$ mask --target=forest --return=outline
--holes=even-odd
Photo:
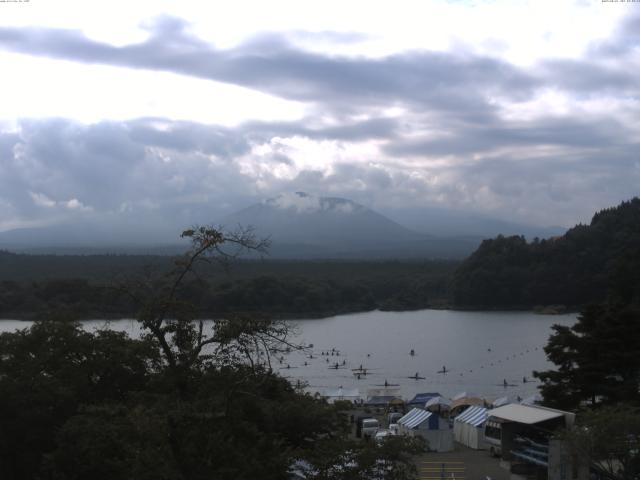
[[[142,284],[130,293],[144,334],[138,340],[108,329],[88,332],[79,323],[58,314],[18,331],[0,333],[0,478],[11,480],[33,479],[86,480],[167,479],[289,479],[292,471],[302,471],[308,480],[367,478],[409,480],[417,477],[412,455],[424,450],[424,441],[399,436],[381,444],[350,439],[346,404],[330,405],[292,385],[271,368],[270,359],[288,349],[302,349],[306,346],[292,343],[288,323],[245,316],[216,320],[212,329],[193,317],[198,311],[184,296],[183,281],[196,273],[193,267],[218,245],[229,239],[211,228],[189,233],[194,246],[160,281]],[[242,240],[252,249],[257,245],[246,238]]]
[[[196,275],[181,287],[185,296],[196,305],[203,316],[258,312],[283,318],[325,316],[342,313],[376,309],[391,310],[406,310],[449,305],[449,280],[457,263],[451,261],[286,261],[238,259],[224,266],[216,263],[199,265]],[[143,281],[161,281],[180,257],[103,255],[83,256],[28,255],[0,252],[0,318],[36,319],[53,311],[60,311],[81,318],[116,318],[132,316],[136,313],[131,297],[122,293]]]
[[[199,265],[194,276],[182,285],[183,293],[202,315],[209,318],[234,313],[258,313],[279,318],[306,318],[377,309],[398,311],[429,308],[492,309],[529,309],[548,306],[575,311],[590,303],[603,301],[612,290],[625,301],[640,302],[640,199],[634,198],[615,207],[596,213],[589,225],[577,225],[560,237],[527,241],[522,236],[498,237],[484,241],[472,255],[462,262],[433,259],[408,261],[372,260],[321,260],[307,261],[259,259],[238,259],[222,264],[216,262]],[[55,312],[80,318],[109,318],[132,317],[137,312],[128,292],[145,281],[161,282],[180,257],[131,255],[29,255],[0,251],[0,318],[37,319]]]
[[[451,294],[454,305],[463,308],[496,309],[529,309],[536,306],[561,305],[575,311],[588,304],[602,302],[613,290],[625,302],[640,303],[640,198],[635,198],[619,205],[596,213],[589,225],[577,225],[562,236],[528,242],[521,236],[503,237],[483,241],[479,248],[457,268],[452,281]]]

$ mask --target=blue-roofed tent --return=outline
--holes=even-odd
[[[488,416],[488,409],[478,406],[471,406],[455,418],[454,423],[454,437],[456,441],[473,449],[485,449],[484,432],[484,425]]]
[[[403,402],[401,398],[396,396],[390,395],[382,395],[378,396],[370,396],[365,403],[365,405],[369,406],[386,407],[396,405],[403,405]]]
[[[432,393],[419,393],[414,396],[406,405],[413,406],[417,406],[424,407],[427,401],[428,401],[432,398],[441,396],[439,393],[436,392]]]
[[[400,434],[412,436],[419,435],[427,440],[429,451],[445,452],[453,450],[453,436],[447,421],[441,418],[437,414],[418,408],[414,408],[398,420],[399,430]]]

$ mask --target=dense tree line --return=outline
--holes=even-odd
[[[556,367],[549,370],[533,373],[541,382],[540,389],[546,405],[578,412],[576,426],[567,430],[563,436],[575,456],[590,459],[592,470],[601,473],[604,478],[637,479],[640,474],[640,251],[640,207],[638,198],[619,206],[596,214],[589,227],[577,227],[563,239],[558,248],[565,247],[570,240],[581,240],[580,250],[564,252],[571,262],[584,261],[583,270],[572,269],[581,274],[569,278],[567,282],[579,280],[590,270],[594,276],[594,288],[588,291],[592,298],[578,297],[583,306],[574,326],[555,325],[545,349],[548,358]]]
[[[575,456],[589,459],[593,470],[602,473],[605,478],[636,479],[640,474],[640,311],[639,305],[624,300],[625,294],[615,294],[615,285],[610,296],[604,303],[589,305],[583,309],[576,324],[571,327],[556,325],[545,349],[548,358],[556,367],[552,369],[533,374],[542,381],[540,388],[545,405],[577,412],[577,424],[562,435]]]
[[[275,263],[271,265],[257,262],[243,262],[233,265],[231,276],[219,272],[214,276],[209,276],[210,266],[202,267],[199,276],[184,282],[180,292],[204,315],[222,315],[235,312],[257,312],[283,317],[320,316],[376,309],[403,310],[440,306],[448,302],[449,276],[454,264],[443,262],[424,263],[382,262],[377,263],[311,262]],[[135,316],[137,307],[121,287],[125,283],[129,291],[141,279],[155,278],[161,280],[167,271],[158,269],[147,275],[132,275],[99,279],[79,278],[57,278],[28,281],[0,280],[0,318],[38,318],[56,311],[74,315],[78,318],[113,318]]]
[[[189,290],[184,282],[194,275],[194,265],[222,243],[240,242],[248,248],[260,248],[250,237],[229,236],[205,227],[184,234],[193,241],[193,247],[163,278],[130,283],[128,292],[145,335],[134,340],[119,332],[105,331],[88,332],[72,321],[47,318],[21,331],[0,334],[0,477],[4,479],[114,480],[123,479],[284,479],[294,466],[304,470],[309,480],[332,479],[415,479],[416,470],[410,456],[423,450],[420,440],[395,438],[381,445],[355,441],[348,437],[348,423],[340,406],[331,406],[295,388],[271,369],[270,358],[290,348],[304,348],[292,343],[286,323],[247,316],[218,318],[210,330],[194,318],[198,310],[184,294]]]
[[[604,303],[591,305],[583,309],[576,324],[572,326],[554,325],[553,332],[545,349],[548,359],[557,367],[552,370],[534,373],[542,382],[540,390],[548,404],[564,409],[576,409],[582,406],[594,406],[624,402],[640,405],[640,307],[613,301],[609,301]]]
[[[483,241],[478,250],[462,263],[455,273],[452,286],[453,302],[458,306],[488,308],[529,308],[539,305],[563,305],[573,308],[596,302],[602,302],[612,290],[625,301],[640,303],[640,204],[640,199],[635,198],[616,207],[604,210],[595,214],[590,225],[578,225],[560,237],[528,242],[522,237],[500,237]]]

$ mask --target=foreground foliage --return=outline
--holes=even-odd
[[[114,480],[123,479],[284,479],[295,465],[305,465],[308,478],[353,479],[357,478],[396,479],[414,478],[416,472],[409,457],[424,447],[414,440],[397,439],[379,446],[354,442],[348,438],[346,416],[337,408],[297,390],[270,368],[271,356],[298,346],[291,342],[291,333],[285,323],[247,316],[217,320],[211,328],[193,318],[198,310],[182,295],[184,282],[193,272],[195,263],[209,259],[223,260],[236,254],[219,248],[230,244],[239,249],[261,249],[261,244],[245,234],[227,235],[205,226],[182,234],[192,240],[192,248],[162,280],[129,286],[127,292],[138,306],[138,318],[144,333],[141,339],[132,339],[123,333],[110,331],[87,332],[75,321],[38,321],[30,328],[0,336],[0,479]]]
[[[585,411],[579,417],[580,422],[577,426],[565,432],[564,438],[573,454],[590,460],[594,469],[606,474],[611,478],[619,478],[625,480],[637,479],[640,475],[640,408],[629,404],[619,404]]]

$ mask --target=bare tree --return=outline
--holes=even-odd
[[[141,307],[138,314],[138,320],[142,326],[158,343],[169,371],[174,372],[180,387],[191,372],[205,364],[230,365],[245,364],[254,369],[272,370],[272,356],[303,347],[293,341],[294,331],[290,325],[282,321],[237,315],[212,321],[212,328],[206,328],[205,321],[192,303],[181,298],[181,290],[190,276],[199,276],[197,266],[202,263],[215,263],[228,270],[233,260],[246,253],[265,254],[269,246],[269,239],[258,239],[252,229],[239,227],[234,232],[226,232],[222,229],[209,226],[196,226],[183,232],[181,237],[191,240],[191,248],[176,261],[174,267],[158,281],[148,276],[135,282],[129,281],[120,287]]]

